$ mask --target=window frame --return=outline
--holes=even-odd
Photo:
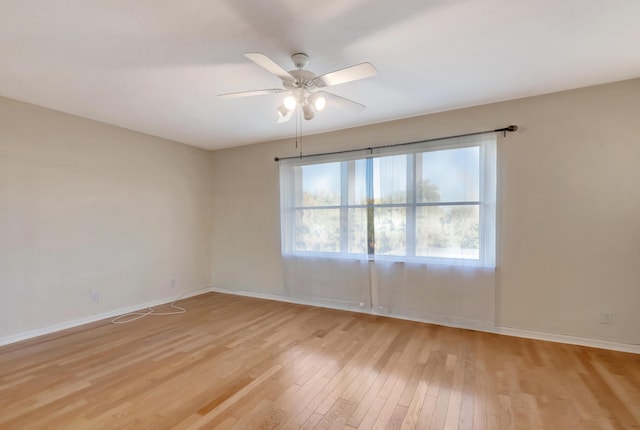
[[[495,212],[495,186],[497,173],[496,152],[497,137],[492,133],[479,139],[473,136],[424,142],[408,145],[402,149],[384,150],[373,149],[355,154],[344,154],[317,156],[290,161],[281,159],[282,255],[309,256],[335,258],[382,260],[489,267],[495,267],[495,231],[496,227]],[[478,147],[480,151],[479,158],[479,173],[480,189],[478,200],[466,200],[427,202],[418,202],[416,192],[420,159],[423,153],[463,148]],[[478,258],[464,258],[416,255],[417,221],[418,207],[452,207],[478,207],[479,217],[479,245]],[[370,243],[372,238],[371,227],[367,228],[366,245],[366,253],[349,252],[349,211],[353,209],[366,209],[367,225],[375,225],[375,211],[384,208],[405,208],[405,255],[390,255],[377,253]],[[291,193],[291,186],[300,190],[302,167],[309,165],[315,165],[340,161],[340,204],[319,206],[287,205],[286,200],[282,198],[282,193]],[[323,210],[335,209],[340,211],[339,244],[339,251],[309,251],[292,248],[287,245],[286,234],[294,234],[289,239],[289,244],[295,244],[295,228],[296,212],[304,210]],[[404,203],[375,203],[373,193],[373,163],[375,159],[395,155],[406,155],[407,175],[406,198]],[[355,174],[355,165],[358,160],[366,160],[366,203],[349,203],[350,180]],[[293,183],[283,184],[283,169],[292,169],[298,171],[292,175],[296,178]],[[491,202],[486,201],[486,188],[493,189]],[[490,162],[492,172],[487,172],[486,157],[494,159]],[[482,184],[487,175],[491,177],[488,184]],[[285,223],[287,219],[294,222],[293,228]],[[493,223],[492,228],[486,228],[487,221]],[[285,216],[288,210],[293,216]],[[375,230],[372,237],[375,241]],[[491,148],[486,149],[487,143]]]

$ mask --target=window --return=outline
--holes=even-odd
[[[382,258],[491,266],[495,266],[495,134],[482,135],[413,144],[375,152],[339,154],[280,161],[283,254],[321,254],[326,256],[368,258]]]

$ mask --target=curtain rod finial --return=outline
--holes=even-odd
[[[507,131],[514,132],[518,130],[518,126],[516,125],[511,125],[506,128]]]

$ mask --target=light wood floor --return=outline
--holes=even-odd
[[[529,340],[312,307],[212,293],[180,302],[189,310],[184,315],[151,317],[126,325],[112,325],[107,321],[0,348],[0,429],[195,429],[200,428],[413,429],[640,429],[640,356],[594,349]]]

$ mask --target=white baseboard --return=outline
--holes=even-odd
[[[640,355],[640,345],[627,344],[595,339],[586,338],[492,325],[485,322],[457,319],[459,320],[442,319],[435,316],[431,319],[417,318],[394,314],[381,313],[371,309],[362,308],[348,303],[334,302],[321,302],[305,300],[270,294],[226,289],[217,287],[205,288],[188,292],[178,298],[182,299],[212,292],[216,292],[241,296],[285,302],[304,305],[376,315],[418,322],[479,331],[510,336],[568,344],[632,353]],[[6,345],[25,340],[117,316],[149,307],[158,306],[176,301],[176,297],[171,297],[131,306],[71,321],[6,337],[0,338],[0,346]]]
[[[567,335],[550,333],[500,326],[494,328],[493,333],[510,336],[546,341],[560,343],[583,346],[629,353],[640,354],[640,345],[615,342],[589,338],[585,338]]]
[[[463,329],[467,329],[503,335],[560,343],[583,346],[629,353],[640,354],[640,345],[627,344],[595,339],[578,337],[566,335],[549,333],[492,325],[486,322],[470,320],[456,319],[457,320],[439,318],[435,316],[429,319],[410,317],[402,315],[381,313],[374,310],[335,302],[315,302],[270,294],[247,291],[231,290],[217,287],[213,287],[210,291],[241,296],[272,300],[297,304],[327,308],[389,317],[399,319]]]
[[[212,287],[209,291],[240,296],[271,300],[289,303],[318,307],[332,309],[349,311],[370,314],[374,314],[373,312],[359,307],[348,302],[330,301],[322,301],[306,300],[271,294],[240,290],[234,290],[217,287]]]
[[[22,341],[64,330],[110,318],[150,307],[158,306],[170,303],[179,299],[180,300],[206,293],[211,292],[211,287],[187,292],[178,297],[174,296],[156,300],[149,302],[121,308],[79,319],[42,328],[5,337],[0,338],[0,346]]]

